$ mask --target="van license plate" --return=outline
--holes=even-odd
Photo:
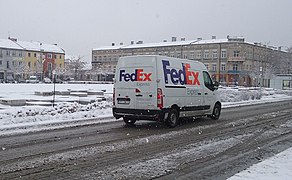
[[[118,104],[130,104],[130,98],[117,98]]]

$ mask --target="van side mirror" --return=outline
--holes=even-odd
[[[214,81],[213,85],[214,89],[214,90],[218,90],[219,86],[219,82],[218,81]]]

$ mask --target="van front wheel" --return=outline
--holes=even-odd
[[[211,116],[212,119],[217,120],[219,119],[221,111],[221,106],[219,104],[215,104],[212,115]]]
[[[169,111],[168,119],[167,117],[166,123],[168,127],[175,127],[178,123],[178,119],[179,119],[178,115],[178,111],[175,109],[171,109],[170,113]]]
[[[125,123],[129,125],[133,125],[136,121],[135,119],[132,119],[124,117],[123,119]]]

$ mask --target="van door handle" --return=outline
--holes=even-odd
[[[137,94],[136,97],[142,97],[142,95],[141,94]]]
[[[205,95],[208,95],[208,93],[205,93]]]
[[[152,97],[152,95],[149,95],[149,97]]]
[[[199,92],[198,95],[199,95],[203,94]]]

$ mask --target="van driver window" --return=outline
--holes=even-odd
[[[213,91],[214,90],[213,85],[212,79],[210,77],[209,73],[205,71],[203,71],[203,73],[204,83],[207,88]]]

